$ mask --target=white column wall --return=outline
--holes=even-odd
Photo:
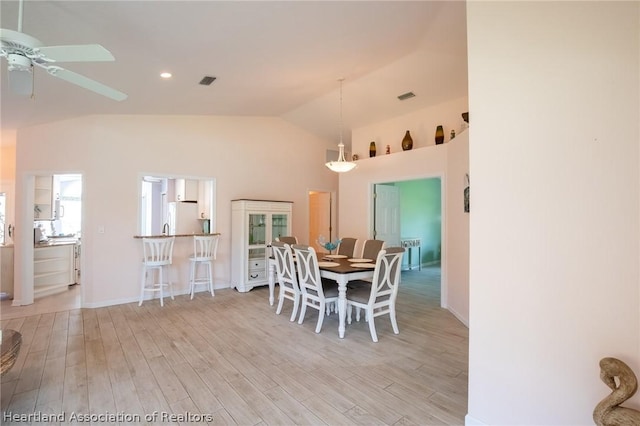
[[[507,425],[593,425],[592,410],[611,390],[599,380],[599,359],[608,356],[620,358],[640,375],[639,193],[640,41],[640,2],[467,2],[469,67],[471,207],[470,262],[470,347],[468,424]],[[638,395],[625,405],[640,408]]]

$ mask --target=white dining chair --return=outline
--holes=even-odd
[[[219,235],[203,235],[193,237],[193,252],[189,258],[190,263],[189,274],[190,298],[193,299],[196,285],[206,284],[213,298],[214,295],[213,280],[213,263],[216,259],[217,255],[217,250],[219,239]],[[204,267],[204,274],[198,274],[200,267]]]
[[[295,321],[296,316],[300,303],[301,293],[297,278],[296,270],[293,258],[293,252],[290,245],[277,241],[272,243],[272,251],[275,259],[277,280],[279,284],[279,299],[276,314],[280,314],[282,310],[285,299],[293,301],[293,306],[290,321]]]
[[[276,237],[275,241],[282,242],[291,245],[298,244],[298,240],[297,237],[293,236],[279,236],[281,237]]]
[[[354,257],[355,250],[356,246],[358,240],[356,238],[348,237],[344,237],[340,239],[340,241],[336,253],[339,255],[345,255],[351,258]]]
[[[383,240],[370,239],[364,241],[360,257],[364,259],[369,259],[372,261],[376,260],[380,251],[384,248],[386,244]],[[361,287],[369,288],[372,280],[362,280],[350,282],[347,288],[354,289]],[[356,307],[356,320],[359,321],[360,319],[360,308]]]
[[[337,302],[338,298],[338,286],[335,281],[321,278],[315,248],[304,245],[294,245],[293,249],[296,255],[296,261],[298,276],[298,281],[301,292],[301,309],[298,323],[303,324],[307,306],[319,311],[315,332],[319,333],[321,330],[325,314],[327,303]]]
[[[175,236],[169,237],[142,238],[143,252],[141,285],[139,307],[143,302],[145,293],[150,292],[153,294],[159,293],[161,307],[164,306],[164,289],[168,288],[171,299],[174,299],[171,277],[171,270],[173,249]]]
[[[382,315],[389,314],[394,334],[400,334],[397,324],[395,307],[400,279],[401,264],[404,248],[398,247],[390,247],[378,253],[373,279],[370,285],[361,285],[347,290],[347,323],[351,324],[352,307],[365,309],[365,318],[369,324],[370,333],[373,342],[378,342],[374,318]]]
[[[376,260],[380,251],[385,248],[385,241],[373,239],[369,239],[364,241],[361,255],[361,258]]]

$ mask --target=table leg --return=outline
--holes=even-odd
[[[269,262],[268,272],[269,292],[269,302],[272,307],[274,303],[275,276],[276,272],[275,270],[275,266],[274,262],[270,261]]]
[[[339,294],[338,299],[339,331],[339,337],[344,339],[345,330],[346,308],[346,300],[347,280],[347,276],[341,275],[337,281]]]

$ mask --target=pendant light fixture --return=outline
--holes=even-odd
[[[340,82],[340,133],[340,142],[338,146],[339,148],[339,156],[337,161],[332,161],[325,164],[330,170],[338,173],[347,172],[355,168],[357,163],[353,162],[349,162],[345,160],[344,151],[344,146],[342,138],[343,137],[342,132],[342,83],[344,79],[343,78],[339,80]]]

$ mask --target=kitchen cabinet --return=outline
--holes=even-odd
[[[212,180],[199,180],[199,191],[197,203],[198,205],[198,219],[211,219],[211,204],[212,184]]]
[[[4,246],[0,246],[0,291],[1,299],[13,297],[14,287],[14,249],[13,245],[6,245]]]
[[[231,286],[235,288],[240,292],[246,292],[257,286],[268,285],[268,259],[270,255],[270,243],[278,237],[287,235],[291,235],[292,207],[293,202],[283,201],[270,201],[241,199],[232,201],[231,260]]]
[[[185,202],[197,202],[199,193],[199,181],[194,179],[175,179],[175,187],[176,201]]]
[[[66,290],[68,286],[76,283],[76,274],[75,267],[76,253],[75,244],[56,244],[48,246],[34,247],[34,297],[36,298],[61,292]]]
[[[50,176],[36,176],[35,179],[34,208],[34,220],[51,220],[54,216],[53,180],[53,176],[49,175]]]

